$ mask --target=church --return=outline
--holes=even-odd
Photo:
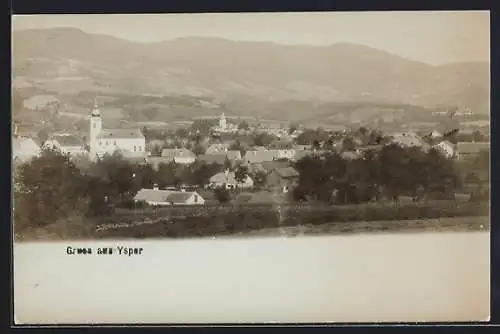
[[[89,142],[90,158],[95,159],[101,158],[106,154],[112,154],[116,152],[119,152],[127,157],[143,157],[146,155],[145,138],[140,129],[103,129],[102,124],[102,118],[96,100],[94,106],[91,112],[90,117]]]
[[[239,128],[234,124],[227,122],[227,120],[223,112],[220,116],[219,118],[218,125],[212,128],[213,131],[219,133],[229,133],[236,132]]]

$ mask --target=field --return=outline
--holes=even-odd
[[[237,233],[232,237],[246,237],[251,236],[260,237],[264,236],[275,237],[279,236],[284,237],[304,236],[327,235],[338,235],[383,232],[381,233],[394,232],[453,232],[480,231],[489,229],[489,217],[463,217],[449,218],[426,219],[397,221],[382,221],[360,222],[338,223],[329,223],[318,225],[309,224],[289,227],[273,228],[264,229],[243,233]]]
[[[385,203],[372,203],[360,205],[345,205],[337,206],[320,204],[292,205],[220,205],[188,206],[136,209],[120,209],[106,216],[93,218],[80,216],[69,217],[43,227],[30,230],[16,236],[16,240],[108,239],[135,238],[139,239],[152,238],[186,238],[244,236],[250,235],[265,236],[284,236],[330,234],[343,234],[404,231],[475,231],[489,228],[489,202],[434,201],[427,203],[409,203],[396,205]]]

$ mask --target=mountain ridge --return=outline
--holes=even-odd
[[[429,107],[446,106],[469,107],[483,113],[489,112],[489,62],[452,63],[438,66],[412,60],[368,46],[345,42],[324,46],[290,45],[261,41],[237,41],[216,37],[182,37],[165,41],[141,43],[103,34],[91,34],[77,28],[20,29],[13,32],[12,54],[14,78],[35,90],[62,95],[76,95],[82,92],[108,93],[153,94],[178,96],[208,97],[248,112],[247,101],[256,101],[262,110],[272,101],[306,101],[312,106],[316,104],[364,101],[382,103],[412,104]],[[264,111],[254,110],[257,114]]]

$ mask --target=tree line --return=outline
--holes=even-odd
[[[401,196],[409,196],[416,200],[428,198],[437,199],[452,199],[456,191],[464,188],[465,183],[473,183],[476,191],[483,192],[485,185],[489,180],[489,152],[485,151],[481,152],[475,160],[467,163],[458,163],[454,160],[445,158],[436,148],[425,151],[415,147],[406,148],[393,144],[384,146],[381,150],[366,150],[356,159],[344,159],[341,155],[334,151],[324,154],[305,157],[296,163],[296,168],[300,175],[298,184],[292,195],[296,201],[315,200],[340,204],[366,202],[385,198],[397,202]],[[482,179],[474,176],[478,173],[488,176]]]
[[[117,154],[89,164],[85,167],[78,167],[71,158],[56,151],[44,150],[41,156],[19,166],[16,170],[14,182],[14,219],[16,228],[43,226],[71,214],[96,216],[106,212],[112,204],[130,203],[138,189],[151,188],[157,183],[160,188],[185,186],[204,187],[213,175],[232,166],[227,162],[223,165],[205,163],[198,161],[190,165],[160,164],[156,170],[151,165],[132,163]],[[367,150],[358,158],[351,160],[345,159],[335,151],[305,157],[293,164],[299,173],[298,183],[291,193],[291,200],[300,201],[317,200],[333,204],[360,203],[385,198],[397,201],[400,196],[410,196],[416,199],[433,198],[453,198],[453,194],[467,183],[475,185],[474,195],[479,199],[488,199],[489,167],[489,152],[484,151],[473,161],[458,162],[445,158],[436,150],[423,151],[417,148],[404,148],[393,144],[385,146],[379,151]],[[257,187],[266,187],[266,172],[258,172],[251,175]],[[218,188],[213,190],[219,202],[228,202],[232,196],[222,188]],[[234,168],[236,180],[242,180],[250,173],[244,166]]]

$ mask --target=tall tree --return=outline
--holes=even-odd
[[[35,158],[31,162],[24,164],[20,167],[18,182],[22,191],[16,194],[17,201],[15,211],[15,225],[20,228],[42,226],[53,223],[59,218],[62,218],[81,210],[87,210],[81,207],[84,197],[86,185],[86,180],[67,155],[63,155],[56,151],[49,150],[45,150],[39,158]]]

